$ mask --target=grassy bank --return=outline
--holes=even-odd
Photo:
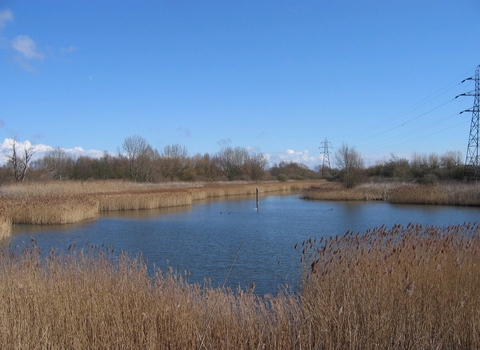
[[[234,291],[189,284],[180,277],[168,271],[148,276],[144,260],[123,256],[113,260],[108,250],[86,252],[72,250],[71,255],[41,254],[34,244],[19,255],[6,253],[0,257],[0,339],[3,349],[33,348],[42,349],[103,349],[107,348],[140,349],[396,349],[471,349],[480,347],[480,282],[477,271],[480,260],[479,227],[470,225],[442,228],[426,228],[410,225],[406,227],[379,228],[360,234],[350,233],[319,242],[314,239],[299,244],[305,265],[302,293],[298,295],[257,296],[249,290]]]
[[[391,203],[402,204],[425,204],[442,205],[465,206],[480,206],[480,184],[468,183],[441,183],[434,186],[408,183],[374,183],[364,184],[351,189],[347,189],[342,185],[338,183],[325,183],[320,186],[309,189],[305,191],[303,198],[307,199],[322,200],[384,200]]]
[[[193,201],[210,198],[254,194],[257,187],[261,193],[305,190],[323,181],[316,181],[248,183],[219,183],[214,185],[210,184],[195,183],[142,184],[120,181],[54,181],[42,183],[25,183],[0,186],[0,238],[10,235],[11,224],[61,224],[72,223],[87,219],[95,218],[100,212],[107,211],[149,209],[191,205]]]

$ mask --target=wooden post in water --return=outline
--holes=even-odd
[[[259,198],[258,194],[259,194],[258,188],[256,188],[256,208],[254,209],[258,210],[259,206]]]

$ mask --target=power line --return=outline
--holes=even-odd
[[[459,113],[455,113],[439,120],[431,123],[406,132],[399,135],[395,137],[389,137],[387,142],[379,141],[381,142],[371,143],[367,144],[367,148],[363,148],[363,151],[378,148],[381,146],[399,145],[395,142],[400,139],[404,139],[417,133],[428,129],[434,126],[436,126],[446,121],[450,120],[459,115]],[[459,125],[466,124],[463,122],[450,127],[449,128],[455,127]],[[399,144],[404,144],[414,140],[403,142]],[[437,133],[437,132],[430,134],[431,135]],[[444,129],[448,131],[448,128]]]
[[[369,126],[362,130],[358,131],[358,130],[351,134],[344,135],[344,138],[351,139],[352,137],[356,137],[367,134],[373,131],[391,123],[412,112],[443,95],[448,92],[460,85],[462,82],[458,83],[459,79],[470,73],[471,73],[471,69],[446,85],[421,100],[389,118],[373,125]],[[401,126],[422,116],[427,114],[432,111],[439,108],[452,101],[453,99],[440,105],[429,111],[396,126],[388,130],[391,130]]]

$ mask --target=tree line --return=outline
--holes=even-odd
[[[264,154],[251,152],[242,147],[225,147],[215,154],[211,155],[207,153],[190,156],[186,147],[176,144],[166,146],[160,151],[154,148],[141,136],[136,135],[125,138],[116,156],[106,152],[99,158],[84,156],[72,157],[60,148],[54,149],[41,158],[31,161],[32,157],[35,152],[34,147],[26,147],[23,153],[19,153],[17,143],[14,139],[11,153],[6,164],[0,169],[0,181],[24,181],[28,172],[28,180],[59,180],[122,179],[139,182],[185,181],[231,181],[236,180],[259,181],[268,177],[268,160]]]
[[[462,162],[462,154],[458,151],[448,151],[444,154],[440,156],[435,153],[428,154],[414,153],[410,160],[391,154],[390,159],[379,161],[374,166],[365,167],[363,159],[354,147],[343,144],[335,154],[335,158],[338,168],[336,169],[321,169],[321,173],[328,173],[327,177],[334,180],[339,180],[345,183],[347,188],[351,188],[360,183],[370,180],[394,179],[405,181],[415,181],[421,183],[433,185],[442,180],[467,180],[469,175],[466,168]]]
[[[414,154],[410,160],[391,155],[390,159],[381,161],[369,167],[365,167],[363,158],[355,148],[344,143],[335,154],[336,168],[323,168],[319,164],[314,171],[302,163],[284,161],[269,166],[267,157],[263,154],[251,152],[242,147],[225,147],[215,154],[200,153],[190,156],[186,147],[176,144],[165,146],[162,151],[155,150],[142,136],[134,135],[124,139],[116,156],[106,152],[99,158],[84,156],[72,157],[60,148],[56,148],[41,158],[31,161],[36,149],[32,146],[26,147],[20,153],[14,138],[11,152],[5,165],[0,168],[0,182],[17,181],[25,181],[28,172],[28,180],[70,180],[121,179],[138,182],[193,181],[227,181],[242,180],[246,181],[277,180],[282,181],[326,178],[327,180],[342,181],[349,188],[368,180],[385,179],[398,179],[406,181],[414,181],[432,184],[440,180],[462,180],[465,175],[461,152],[449,151],[440,156],[435,154]]]

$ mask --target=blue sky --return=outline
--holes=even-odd
[[[480,62],[480,2],[476,0],[421,0],[383,1],[379,0],[299,1],[189,1],[185,0],[131,1],[0,1],[0,139],[16,136],[18,140],[57,147],[116,152],[126,137],[138,134],[160,151],[167,145],[178,143],[186,147],[190,153],[215,153],[225,146],[240,146],[269,155],[271,162],[286,160],[300,161],[312,167],[321,161],[322,143],[327,138],[334,153],[344,142],[360,151],[368,166],[393,154],[407,157],[414,152],[442,154],[449,150],[466,152],[471,114],[460,112],[473,106],[473,97],[454,98],[458,94],[474,90],[474,83],[462,80],[473,75]]]

